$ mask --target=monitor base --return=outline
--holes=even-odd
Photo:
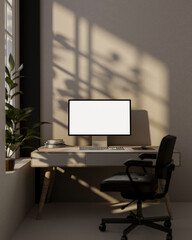
[[[97,147],[107,147],[107,136],[92,136],[92,146]]]

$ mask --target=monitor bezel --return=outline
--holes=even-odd
[[[131,99],[69,99],[68,102],[68,136],[131,136]],[[70,113],[69,115],[70,109],[70,101],[129,101],[130,103],[130,107],[129,111],[130,117],[130,134],[106,134],[108,135],[104,134],[70,134],[69,130],[70,128]]]

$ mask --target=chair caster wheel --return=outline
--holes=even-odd
[[[164,226],[170,228],[171,226],[171,221],[170,220],[166,220],[164,223]]]
[[[170,233],[168,233],[166,239],[167,240],[172,240],[172,234]]]
[[[106,230],[106,225],[103,223],[102,222],[99,226],[99,230],[103,232]]]
[[[127,236],[125,235],[124,234],[121,238],[121,240],[127,240]]]

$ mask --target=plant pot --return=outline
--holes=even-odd
[[[14,170],[15,160],[14,158],[6,158],[6,171],[13,171]]]

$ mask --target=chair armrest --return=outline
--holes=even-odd
[[[157,154],[153,153],[143,153],[138,156],[138,157],[143,160],[144,159],[156,159],[157,158]]]
[[[132,185],[135,191],[139,198],[140,192],[137,186],[132,178],[130,173],[129,170],[130,167],[140,167],[144,169],[146,168],[144,167],[148,167],[153,168],[154,166],[153,167],[153,163],[152,161],[148,161],[134,160],[129,160],[123,164],[126,166],[126,173],[129,178]]]
[[[128,168],[132,167],[133,166],[148,167],[152,167],[153,166],[153,162],[151,161],[147,161],[133,160],[129,160],[123,164]]]

